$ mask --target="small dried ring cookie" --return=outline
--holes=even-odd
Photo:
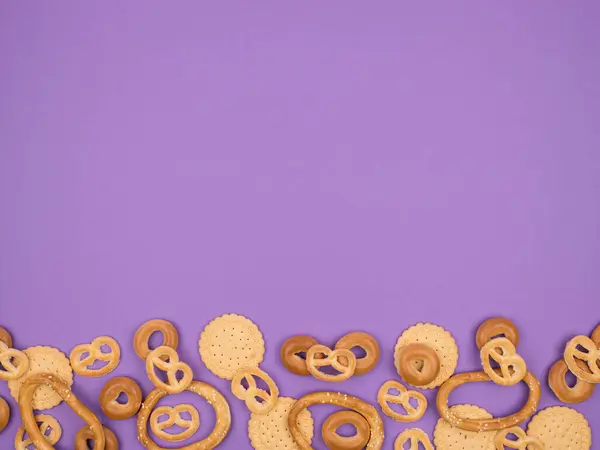
[[[355,375],[359,375],[366,374],[374,368],[378,362],[380,351],[378,343],[372,335],[362,332],[351,332],[339,339],[335,345],[335,349],[344,349],[351,350],[352,348],[359,347],[365,352],[365,357],[356,357],[356,362]]]
[[[570,371],[578,378],[589,383],[600,383],[600,349],[592,339],[586,336],[581,335],[575,337],[568,342],[565,349],[564,356],[565,361]],[[584,362],[587,366],[585,369],[579,366],[577,360]],[[578,349],[583,347],[583,351]]]
[[[22,377],[29,369],[29,360],[27,356],[24,352],[13,348],[9,348],[3,341],[0,341],[0,380],[10,381],[11,380],[17,380]]]
[[[456,369],[458,358],[458,348],[454,339],[450,333],[441,327],[427,323],[420,323],[405,330],[399,338],[395,347],[394,358],[395,365],[399,359],[398,355],[403,347],[415,343],[420,343],[428,345],[436,352],[440,363],[440,370],[435,380],[428,384],[419,387],[423,389],[432,389],[439,386],[451,376]],[[397,371],[399,366],[396,366]]]
[[[266,414],[272,410],[276,405],[279,394],[278,388],[273,380],[267,373],[256,367],[241,370],[234,375],[232,382],[232,393],[239,399],[245,401],[247,407],[252,413],[261,414]],[[265,389],[258,388],[255,378],[259,379],[265,382],[269,390],[268,393]],[[241,381],[246,381],[248,386],[246,389]]]
[[[136,353],[141,359],[146,360],[147,356],[152,350],[149,346],[149,340],[151,335],[155,332],[160,332],[163,337],[163,341],[159,346],[167,346],[177,350],[179,339],[178,332],[174,325],[168,321],[160,319],[153,319],[141,325],[136,332],[134,338],[134,348]]]
[[[333,350],[323,345],[317,344],[310,348],[307,353],[306,364],[308,370],[314,377],[323,381],[334,382],[340,382],[348,379],[355,373],[356,363],[356,357],[349,349],[339,349]],[[328,374],[321,371],[320,368],[329,366],[336,370],[338,374]]]
[[[50,415],[45,414],[35,415],[35,423],[39,430],[46,440],[51,446],[55,445],[60,439],[62,435],[62,428],[57,419]],[[26,450],[33,444],[31,438],[25,439],[25,429],[23,425],[16,432],[14,443],[16,450]]]
[[[520,382],[527,372],[527,367],[523,358],[516,353],[516,349],[512,342],[506,338],[497,338],[489,341],[480,349],[480,356],[485,373],[489,376],[494,383],[504,386],[511,386]],[[492,368],[490,359],[499,364],[499,371]]]
[[[140,409],[142,402],[142,392],[137,382],[130,378],[126,377],[114,377],[105,384],[100,393],[100,405],[103,412],[112,420],[123,420],[134,416]],[[127,398],[126,403],[122,404],[116,401],[121,393],[125,394]]]
[[[354,411],[346,410],[335,412],[328,416],[324,422],[322,428],[322,438],[328,449],[358,450],[362,450],[368,443],[370,436],[370,429],[369,424],[365,418],[360,414]],[[342,436],[337,433],[337,429],[344,424],[350,424],[355,428],[356,434],[350,437]]]
[[[70,358],[70,362],[73,369],[79,375],[91,377],[98,377],[103,376],[111,372],[117,367],[120,362],[120,347],[116,340],[108,336],[101,336],[96,338],[89,344],[82,344],[77,346],[71,351]],[[97,361],[106,362],[106,365],[98,369],[92,369],[89,367]],[[101,348],[105,346],[109,348],[111,352],[104,352]]]
[[[496,431],[515,426],[525,421],[536,411],[541,395],[541,388],[538,380],[532,373],[528,371],[522,381],[527,384],[529,391],[529,396],[527,401],[521,410],[509,416],[500,418],[486,419],[471,419],[458,416],[452,412],[448,405],[448,398],[451,392],[456,388],[461,385],[472,382],[483,382],[490,381],[490,377],[484,372],[466,372],[455,375],[445,382],[439,389],[436,402],[438,411],[441,417],[454,426],[469,431]]]
[[[419,387],[425,386],[434,382],[440,371],[440,360],[435,350],[430,345],[419,343],[414,343],[403,346],[399,349],[396,356],[396,365],[398,373],[402,379],[412,386]]]
[[[492,431],[481,431],[477,432],[464,430],[454,427],[441,417],[435,426],[434,435],[434,441],[435,445],[438,449],[451,450],[495,450],[494,440],[496,432]],[[473,419],[492,419],[492,415],[484,409],[473,405],[454,405],[450,409],[453,415],[464,418]]]
[[[179,393],[185,390],[193,380],[193,372],[189,365],[179,360],[178,354],[173,348],[166,346],[160,346],[150,352],[146,360],[146,371],[149,378],[155,386],[170,394],[174,394]],[[165,382],[158,377],[156,373],[155,368],[165,372],[167,375],[167,382]],[[183,375],[181,379],[177,378],[177,372],[181,372]]]
[[[497,450],[513,449],[520,450],[545,450],[545,447],[539,439],[533,436],[528,436],[522,428],[516,426],[498,432],[494,440],[495,445]],[[509,435],[513,435],[518,439],[509,439]]]
[[[4,398],[0,397],[0,432],[1,432],[5,429],[8,424],[10,417],[10,409],[8,404]]]
[[[160,439],[170,442],[179,442],[190,437],[199,429],[200,423],[200,418],[197,410],[192,404],[179,404],[174,407],[168,406],[161,406],[156,408],[150,415],[150,426],[154,434]],[[165,429],[175,425],[185,431],[175,434],[168,433]],[[186,419],[181,416],[182,412],[190,415],[191,419]],[[159,417],[167,415],[167,420],[159,422]]]
[[[11,334],[5,328],[1,327],[0,328],[0,341],[4,342],[5,343],[7,347],[12,348],[13,346],[13,340]]]
[[[570,450],[588,450],[591,448],[592,438],[589,423],[583,415],[573,409],[566,407],[549,407],[537,413],[528,424],[527,435],[537,437],[544,445],[546,450],[563,450],[568,448]]]
[[[200,356],[207,367],[213,374],[221,378],[231,380],[237,371],[248,367],[257,367],[263,360],[265,349],[265,344],[262,334],[256,325],[246,317],[234,314],[226,314],[216,318],[206,326],[200,336],[199,347]]]
[[[75,437],[75,450],[89,450],[88,441],[90,440],[94,440],[94,434],[88,426],[84,426],[79,429]],[[102,426],[105,438],[105,450],[119,450],[119,445],[118,440],[115,434],[110,429],[105,426]]]
[[[549,371],[548,380],[549,386],[559,400],[565,403],[573,404],[580,403],[588,399],[593,393],[595,389],[595,384],[589,383],[577,378],[574,386],[572,387],[568,385],[565,377],[569,369],[563,358],[554,364]],[[578,363],[583,365],[584,363],[578,360]]]
[[[397,437],[394,444],[394,450],[404,450],[406,443],[410,442],[410,448],[407,450],[419,450],[421,445],[424,450],[434,450],[433,446],[428,436],[422,429],[416,428],[406,429],[401,433]]]
[[[379,404],[386,415],[399,422],[405,423],[417,421],[423,416],[427,408],[427,400],[422,393],[415,391],[409,391],[406,387],[396,380],[389,380],[382,385],[378,391],[377,398]],[[399,404],[406,412],[406,414],[402,414],[393,410],[389,404]],[[390,390],[397,390],[399,394],[391,394]],[[411,404],[411,399],[416,403],[416,407]]]
[[[494,338],[502,336],[508,339],[517,348],[519,341],[519,333],[517,328],[511,320],[501,317],[496,317],[487,320],[481,324],[476,333],[476,343],[478,348],[480,349],[488,342]]]
[[[599,347],[600,347],[600,325],[598,325],[594,330],[590,336],[593,342]]]
[[[198,381],[192,381],[186,390],[197,394],[206,399],[215,411],[216,417],[216,422],[215,426],[209,435],[205,438],[180,448],[180,450],[207,450],[215,448],[221,443],[228,433],[231,425],[231,414],[228,402],[224,396],[215,388],[209,384]],[[148,422],[151,412],[159,401],[168,394],[162,390],[157,388],[149,393],[142,405],[137,418],[138,439],[143,446],[150,450],[165,450],[165,448],[158,445],[150,438],[147,427]]]
[[[366,419],[369,424],[370,430],[370,438],[366,448],[369,450],[378,450],[382,448],[384,437],[384,431],[383,422],[376,409],[371,405],[356,397],[336,392],[313,392],[299,399],[293,406],[288,417],[288,425],[292,436],[296,444],[300,450],[314,450],[310,442],[303,434],[298,424],[299,417],[308,407],[318,404],[330,404],[350,409],[360,414]]]
[[[280,355],[282,362],[287,369],[291,372],[298,375],[306,376],[310,374],[306,366],[306,360],[298,355],[302,353],[306,354],[309,348],[319,343],[312,336],[297,335],[299,336],[293,336],[286,340],[283,344],[280,351]]]

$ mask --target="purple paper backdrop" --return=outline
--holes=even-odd
[[[446,2],[428,3],[182,2],[104,3],[106,2],[4,2],[0,7],[0,323],[13,331],[17,348],[46,343],[66,351],[103,333],[120,341],[124,359],[114,374],[134,376],[149,390],[143,366],[132,350],[132,334],[143,321],[156,316],[171,320],[180,328],[182,358],[191,364],[198,377],[225,391],[233,409],[233,428],[222,448],[248,448],[246,408],[230,394],[228,384],[209,373],[198,356],[197,340],[204,325],[220,313],[235,312],[249,316],[261,327],[268,345],[264,367],[278,383],[283,395],[298,396],[319,389],[341,390],[374,402],[378,386],[393,376],[393,346],[401,331],[419,321],[430,321],[450,329],[460,346],[459,371],[478,368],[474,331],[484,318],[502,313],[514,319],[522,333],[520,351],[544,385],[542,406],[559,404],[546,387],[546,373],[571,335],[590,332],[600,321],[600,89],[600,8],[597,2]],[[374,372],[336,386],[286,373],[278,359],[279,345],[292,334],[309,333],[331,344],[344,333],[358,329],[373,332],[383,348],[381,362]],[[472,401],[498,415],[519,409],[524,399],[524,388],[471,387],[456,392],[452,402]],[[97,394],[106,380],[76,377],[75,391],[98,412]],[[65,430],[60,449],[68,449],[81,422],[63,405],[56,410]],[[124,449],[138,448],[134,420],[107,423],[118,435]],[[600,440],[600,392],[576,409],[585,414]],[[19,424],[16,406],[3,382],[0,391],[16,414],[0,437],[0,448],[9,447]],[[424,419],[414,424],[431,434],[438,415],[431,404]],[[405,426],[386,419],[386,450]],[[211,415],[202,415],[204,434],[211,428]],[[320,421],[326,411],[314,409]]]

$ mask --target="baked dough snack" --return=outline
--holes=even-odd
[[[278,388],[270,376],[265,372],[258,368],[247,368],[239,371],[234,375],[231,386],[233,394],[239,399],[245,401],[247,407],[252,413],[259,414],[266,414],[272,410],[276,405],[279,394]],[[258,388],[255,378],[263,380],[267,384],[269,391]],[[246,389],[243,385],[242,381],[246,382],[248,386]],[[258,401],[259,397],[263,402]]]
[[[149,378],[157,388],[161,389],[170,394],[174,394],[182,392],[189,386],[193,379],[193,373],[191,367],[180,360],[176,350],[168,346],[160,346],[150,352],[146,360],[146,371]],[[167,376],[167,382],[160,379],[156,373],[155,369],[165,372]],[[176,378],[179,371],[183,374],[181,379]]]
[[[370,436],[370,429],[369,424],[363,416],[355,411],[344,410],[335,412],[328,416],[324,422],[322,428],[322,438],[328,449],[358,450],[362,450],[368,443]],[[355,428],[356,434],[350,437],[342,436],[337,433],[337,429],[344,424],[350,424]]]
[[[134,340],[134,348],[136,353],[142,360],[146,360],[147,357],[151,350],[149,346],[149,340],[151,335],[155,332],[160,332],[163,337],[163,341],[159,346],[167,346],[177,350],[179,338],[177,330],[173,324],[165,320],[159,319],[153,319],[142,324],[135,333]]]
[[[557,406],[559,407],[550,407],[542,410],[535,415],[529,423],[527,430],[527,435],[537,437],[544,445],[546,450],[590,450],[592,442],[591,431],[587,420],[583,415],[571,408]]]
[[[4,398],[0,397],[0,434],[6,427],[10,419],[10,409],[8,404]]]
[[[13,346],[13,340],[11,334],[5,328],[1,327],[0,328],[0,341],[4,342],[5,343],[7,347],[12,348]]]
[[[75,437],[75,450],[89,450],[88,440],[94,440],[94,435],[91,430],[88,426],[84,426],[80,428]],[[119,450],[119,445],[118,440],[116,436],[110,429],[105,426],[102,426],[105,438],[105,445],[104,450]]]
[[[180,404],[175,406],[160,406],[153,410],[150,416],[150,426],[154,434],[160,439],[170,442],[180,442],[190,437],[199,429],[200,423],[200,417],[196,408],[190,404]],[[178,433],[174,434],[169,433],[165,430],[174,425],[176,425],[184,430]],[[182,417],[181,413],[186,413],[190,415],[191,419],[186,419]],[[159,422],[159,417],[167,415],[167,420]]]
[[[512,342],[506,338],[502,337],[493,339],[484,344],[480,351],[480,356],[484,371],[494,383],[504,386],[511,386],[520,382],[524,377],[527,372],[527,367],[523,358],[516,353],[516,349]],[[494,361],[499,365],[499,371],[492,368],[490,359]]]
[[[539,439],[533,436],[528,436],[522,428],[516,426],[511,428],[505,429],[498,432],[494,439],[496,450],[514,449],[519,450],[545,450],[545,447]],[[518,439],[510,439],[508,435],[513,435]]]
[[[133,379],[126,377],[115,377],[108,381],[103,387],[100,393],[100,406],[106,416],[113,420],[123,420],[134,416],[140,409],[142,401],[142,392],[138,384]],[[126,394],[127,400],[123,405],[116,400],[121,393]]]
[[[423,394],[417,391],[409,391],[406,387],[396,380],[389,380],[382,385],[379,390],[377,396],[377,400],[384,414],[398,422],[405,423],[413,422],[419,420],[424,414],[427,408],[427,400]],[[397,412],[391,408],[390,404],[396,404],[401,405],[406,412],[405,414]],[[390,390],[397,390],[399,394],[391,394]],[[416,405],[411,404],[411,399]]]
[[[71,351],[70,358],[71,366],[76,373],[83,376],[94,377],[98,377],[103,376],[111,372],[117,367],[120,362],[120,347],[117,341],[108,336],[101,336],[96,338],[89,344],[82,344],[77,346]],[[102,361],[107,364],[98,369],[89,368],[97,361]],[[102,349],[103,346],[109,347],[110,352],[104,352]]]
[[[288,338],[283,344],[280,351],[280,356],[283,364],[289,371],[295,374],[305,376],[310,375],[306,365],[306,358],[301,357],[300,354],[306,354],[311,347],[319,343],[312,336],[298,335]]]
[[[571,388],[566,380],[566,375],[569,370],[565,361],[561,359],[554,364],[549,371],[548,380],[549,386],[559,400],[565,403],[572,404],[580,403],[588,399],[593,393],[595,389],[595,384],[589,383],[577,378],[575,383]],[[583,365],[584,363],[580,361],[576,361],[579,365]]]
[[[394,444],[394,450],[405,450],[405,443],[410,443],[410,448],[407,450],[419,450],[421,445],[424,450],[434,450],[433,446],[430,440],[428,435],[421,429],[417,428],[413,428],[409,429],[406,429],[401,433],[397,437]]]
[[[339,349],[333,350],[323,345],[318,344],[311,347],[308,351],[306,357],[306,362],[307,370],[316,378],[323,381],[336,382],[340,382],[348,379],[355,373],[356,363],[356,356],[348,349]],[[328,374],[318,369],[323,367],[331,367],[338,372],[335,374]]]
[[[7,344],[0,340],[0,380],[4,380],[6,381],[19,379],[29,370],[29,359],[25,353],[16,349],[8,347]]]
[[[565,349],[564,356],[565,361],[570,371],[580,380],[590,383],[600,383],[600,349],[596,343],[589,337],[581,335],[575,337],[568,342]],[[581,367],[578,361],[584,362],[586,367]],[[583,347],[583,351],[578,349]]]
[[[362,375],[371,371],[376,365],[379,359],[380,350],[377,340],[370,334],[363,332],[352,332],[345,335],[336,342],[334,349],[345,349],[350,350],[355,347],[360,348],[365,352],[365,356],[361,357],[356,357],[356,367],[354,373],[356,375]]]
[[[45,414],[35,415],[35,421],[36,425],[49,444],[53,446],[59,441],[62,436],[62,428],[57,420],[53,416]],[[22,424],[17,431],[14,441],[15,450],[26,450],[33,444],[31,438],[25,438],[25,429]]]
[[[428,385],[434,382],[439,374],[440,370],[440,361],[438,355],[432,346],[422,343],[414,343],[403,346],[399,349],[396,355],[396,363],[397,371],[400,377],[411,386],[420,387]]]
[[[496,317],[486,320],[481,324],[476,333],[476,343],[478,348],[481,349],[486,343],[495,338],[499,337],[503,337],[509,340],[515,348],[518,346],[519,340],[519,333],[517,328],[511,320],[501,317]]]
[[[441,417],[435,426],[434,435],[434,442],[437,449],[444,450],[495,450],[494,440],[496,433],[492,431],[466,431],[453,426]],[[492,415],[482,408],[472,405],[454,405],[450,409],[453,415],[463,418],[482,420],[492,419]]]

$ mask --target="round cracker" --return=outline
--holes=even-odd
[[[591,430],[588,422],[582,414],[571,408],[559,406],[544,409],[536,414],[532,419],[528,425],[527,434],[536,437],[542,441],[545,446],[545,450],[563,450],[568,448],[570,450],[587,450],[591,448],[592,439],[591,436]]]
[[[496,433],[495,431],[479,432],[466,431],[452,426],[441,417],[435,426],[434,435],[434,443],[437,449],[452,450],[495,450],[494,440]],[[465,405],[455,405],[449,409],[457,415],[465,418],[478,419],[485,419],[492,418],[492,415],[484,409],[473,405],[463,404]]]
[[[419,323],[404,331],[397,341],[394,352],[394,363],[396,366],[398,359],[398,353],[401,348],[407,345],[415,343],[422,343],[431,346],[436,352],[440,361],[440,370],[438,376],[430,383],[424,386],[418,387],[421,389],[432,389],[441,385],[455,372],[457,366],[458,356],[458,347],[452,335],[442,327],[427,323]]]
[[[199,348],[200,355],[204,363],[210,371],[218,377],[230,380],[238,370],[249,367],[255,367],[263,361],[265,346],[263,336],[255,323],[245,317],[235,314],[225,314],[215,319],[208,324],[200,335]]]
[[[24,376],[16,380],[12,380],[8,382],[10,393],[17,402],[21,386],[24,380],[30,375],[42,373],[50,373],[56,375],[70,387],[73,385],[73,372],[69,360],[64,353],[55,348],[46,346],[36,346],[28,348],[22,351],[29,357],[29,370]],[[56,406],[62,402],[62,397],[49,386],[44,385],[38,387],[35,392],[33,397],[32,408],[36,410],[44,410],[52,408]]]
[[[263,415],[252,413],[248,425],[248,432],[252,447],[257,450],[295,450],[299,449],[290,432],[288,426],[288,415],[296,399],[288,397],[279,397],[275,408],[268,413]],[[311,413],[307,410],[300,412],[298,420],[302,434],[311,442],[314,435],[314,423]]]

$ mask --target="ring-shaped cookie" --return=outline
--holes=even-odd
[[[351,332],[339,339],[335,345],[335,349],[345,349],[350,350],[355,347],[363,349],[365,353],[365,357],[356,357],[356,367],[354,373],[356,375],[361,375],[369,372],[375,367],[379,359],[380,351],[378,343],[372,335],[362,332]]]
[[[310,375],[306,365],[306,359],[299,356],[299,353],[307,353],[309,348],[319,343],[312,336],[299,335],[297,336],[293,336],[286,340],[281,347],[280,355],[283,365],[291,372],[298,375],[305,376]]]
[[[420,343],[412,343],[400,348],[397,353],[397,358],[396,365],[399,376],[410,385],[417,387],[425,386],[433,382],[438,376],[440,369],[440,361],[437,353],[433,348],[426,344]]]
[[[75,450],[89,450],[88,440],[94,440],[94,435],[88,426],[84,426],[79,429],[75,437],[74,444],[75,442]],[[119,450],[119,443],[117,438],[115,434],[110,429],[103,425],[103,429],[105,438],[105,445],[104,450]]]
[[[123,420],[134,416],[140,409],[142,401],[142,392],[140,387],[136,381],[127,377],[115,377],[108,381],[103,387],[100,393],[100,406],[106,416],[113,420]],[[122,404],[117,401],[118,397],[122,393],[127,396],[127,402]]]
[[[0,432],[2,432],[6,427],[7,426],[10,419],[10,409],[8,404],[4,398],[0,397]]]
[[[4,342],[7,346],[7,347],[12,348],[13,346],[13,342],[12,335],[5,328],[1,327],[0,328],[0,341]]]
[[[548,382],[549,386],[559,400],[565,403],[572,404],[580,403],[588,399],[593,393],[595,389],[595,384],[589,383],[575,377],[576,381],[573,387],[569,386],[565,377],[569,369],[565,361],[561,359],[554,364],[551,368],[548,375]],[[583,365],[584,363],[580,361],[577,363]]]
[[[322,438],[328,449],[353,450],[362,450],[368,443],[370,436],[370,429],[369,424],[365,418],[360,414],[354,411],[346,410],[335,412],[328,416],[324,422],[322,428]],[[337,429],[344,424],[350,424],[355,428],[356,432],[353,436],[342,436],[337,433]]]
[[[519,333],[517,328],[511,320],[501,317],[494,317],[496,318],[491,318],[483,322],[478,329],[476,333],[476,343],[478,348],[480,349],[489,341],[493,338],[499,336],[504,336],[517,348],[519,341]]]
[[[134,338],[134,348],[136,353],[142,360],[146,360],[147,357],[152,350],[149,346],[149,340],[151,335],[155,332],[160,332],[163,337],[163,342],[158,346],[167,346],[177,350],[178,342],[178,334],[177,330],[173,324],[165,320],[159,319],[153,319],[141,325],[136,332]]]

